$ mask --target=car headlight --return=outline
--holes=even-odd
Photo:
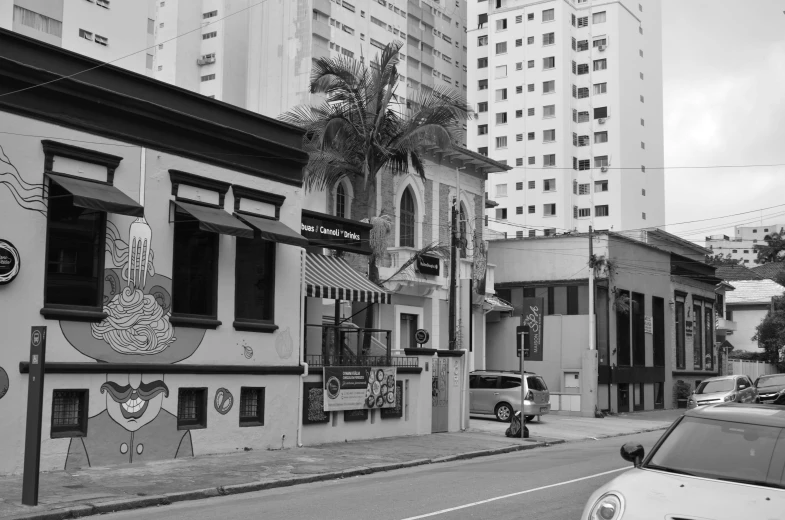
[[[735,392],[724,397],[724,401],[727,402],[731,402],[736,400],[737,396],[737,395]]]
[[[624,504],[622,495],[617,493],[607,493],[600,498],[591,509],[588,520],[618,520],[622,518]]]

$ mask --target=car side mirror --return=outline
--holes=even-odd
[[[620,452],[621,457],[625,460],[633,463],[635,467],[639,467],[641,464],[644,457],[644,449],[642,445],[633,443],[626,443],[621,447]]]
[[[740,384],[739,387],[740,390],[746,389],[747,387],[748,386],[744,384]]]

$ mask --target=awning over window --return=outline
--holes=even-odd
[[[391,295],[381,287],[375,285],[352,268],[344,259],[316,254],[307,253],[306,272],[307,296],[311,297],[357,301],[362,302],[391,304]]]
[[[280,221],[244,213],[234,213],[235,216],[252,227],[260,231],[262,238],[270,241],[302,247],[307,247],[309,244],[308,240],[303,237],[298,233],[287,226]]]
[[[46,173],[50,180],[56,183],[73,196],[73,204],[78,207],[99,211],[138,217],[144,217],[144,208],[128,196],[112,185],[54,174]]]
[[[514,310],[512,306],[508,303],[500,298],[496,296],[485,296],[485,309],[491,311],[510,312]]]
[[[254,234],[252,229],[247,226],[227,212],[221,209],[178,201],[174,201],[175,206],[199,221],[199,228],[205,231],[235,236],[243,238],[253,238]]]

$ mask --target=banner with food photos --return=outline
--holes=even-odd
[[[396,404],[396,367],[324,367],[324,411],[335,411],[383,408],[394,408]]]

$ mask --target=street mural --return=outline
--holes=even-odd
[[[230,391],[224,388],[220,388],[215,392],[214,405],[216,411],[223,415],[227,414],[231,409],[233,405],[234,399]]]
[[[9,384],[10,384],[8,376],[5,370],[0,366],[0,399],[2,399],[6,394],[9,388]]]
[[[155,272],[154,251],[152,247],[152,230],[143,218],[138,218],[131,225],[129,231],[130,240],[125,242],[113,221],[107,221],[106,232],[106,250],[113,266],[104,270],[104,311],[109,317],[97,323],[61,321],[60,326],[65,337],[74,348],[83,354],[98,361],[114,363],[175,363],[188,358],[197,350],[205,334],[205,329],[185,328],[176,329],[169,321],[171,314],[171,279]]]
[[[65,470],[125,463],[161,460],[193,456],[193,448],[190,430],[178,430],[176,416],[162,408],[163,399],[170,394],[162,375],[119,375],[109,374],[106,381],[100,388],[100,392],[106,396],[106,409],[87,420],[87,436],[71,438],[65,465]]]
[[[17,205],[24,210],[34,211],[40,213],[45,219],[47,214],[47,186],[43,183],[31,183],[26,181],[13,163],[0,144],[0,164],[5,165],[0,167],[0,184],[5,186],[9,190]],[[8,167],[9,171],[3,171]]]

